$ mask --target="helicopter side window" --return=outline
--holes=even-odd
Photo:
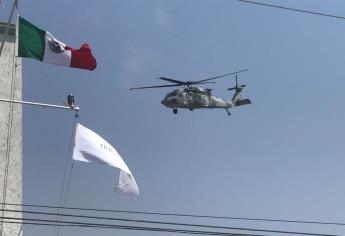
[[[203,95],[199,94],[198,93],[197,98],[201,103],[202,99],[202,96]]]

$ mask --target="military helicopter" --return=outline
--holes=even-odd
[[[151,86],[138,87],[130,88],[130,90],[157,88],[173,87],[182,86],[182,88],[176,89],[166,95],[164,99],[160,102],[165,106],[173,109],[173,113],[177,114],[179,108],[189,109],[191,112],[195,109],[209,108],[210,109],[218,108],[225,109],[228,115],[231,115],[229,108],[242,105],[251,104],[251,101],[248,99],[241,99],[241,93],[245,85],[239,85],[238,83],[237,74],[248,70],[241,70],[234,72],[230,73],[195,81],[182,81],[164,77],[157,78],[174,84]],[[227,76],[236,74],[236,83],[234,87],[228,89],[228,91],[235,90],[234,94],[230,100],[227,100],[216,97],[211,94],[212,89],[208,88],[203,88],[192,86],[199,84],[207,84],[214,83],[212,80]]]

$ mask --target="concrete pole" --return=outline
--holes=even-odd
[[[11,103],[1,102],[0,105],[0,202],[17,203],[22,204],[22,105],[14,105]],[[21,59],[15,56],[15,47],[16,33],[15,26],[4,23],[0,23],[0,38],[4,37],[4,34],[7,33],[6,39],[0,59],[0,97],[5,99],[14,100],[22,100],[22,78]],[[21,224],[12,224],[0,223],[0,235],[5,236],[19,236],[22,232]],[[15,217],[20,218],[23,216],[19,213],[11,213],[1,211],[0,215],[6,217]],[[4,205],[0,205],[0,209],[14,209]],[[21,207],[16,207],[16,210],[21,210]]]

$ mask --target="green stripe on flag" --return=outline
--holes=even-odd
[[[23,18],[19,16],[19,33],[18,56],[21,57],[25,57],[34,58],[39,60],[42,61],[43,59],[45,47],[45,31],[42,30],[38,28]]]

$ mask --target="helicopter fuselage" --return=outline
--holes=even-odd
[[[227,101],[223,99],[216,97],[211,94],[211,89],[206,89],[195,87],[187,87],[185,88],[177,89],[167,94],[161,103],[167,107],[175,109],[180,108],[186,108],[191,110],[195,109],[210,108],[208,109],[217,108],[221,108],[225,109],[230,108],[234,105],[231,100]]]

